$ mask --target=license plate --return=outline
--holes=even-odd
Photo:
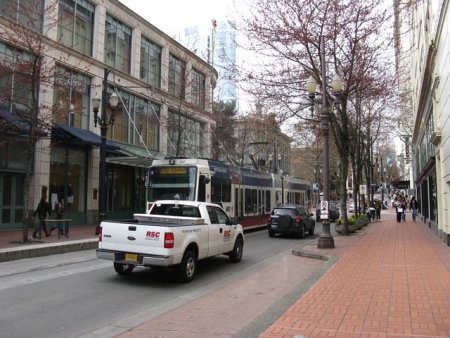
[[[271,224],[271,228],[277,228],[277,225],[275,224]]]
[[[126,253],[125,255],[125,259],[126,261],[130,261],[137,262],[138,260],[138,255],[136,254]]]

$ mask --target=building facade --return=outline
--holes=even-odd
[[[145,187],[148,168],[153,158],[168,156],[210,157],[212,127],[215,123],[212,113],[212,86],[217,80],[217,73],[213,67],[116,0],[26,0],[0,1],[0,56],[2,64],[0,71],[0,122],[8,127],[27,122],[27,108],[21,115],[21,100],[28,100],[27,95],[17,95],[27,90],[20,83],[19,58],[25,59],[37,52],[25,42],[27,38],[13,32],[17,24],[29,29],[36,29],[41,39],[40,57],[44,65],[40,79],[38,98],[40,119],[47,122],[47,133],[38,139],[34,155],[34,163],[31,186],[25,187],[23,181],[26,170],[24,155],[20,143],[5,139],[0,144],[0,229],[21,227],[24,210],[23,191],[28,188],[34,208],[44,194],[53,206],[57,199],[63,202],[66,216],[75,224],[95,224],[98,220],[100,140],[100,128],[94,121],[92,98],[101,96],[105,88],[109,97],[114,91],[119,97],[119,107],[114,112],[114,123],[108,127],[106,148],[107,218],[123,218],[145,209]],[[111,117],[111,106],[106,106],[107,115]]]
[[[213,20],[207,23],[194,25],[184,29],[181,39],[182,43],[188,48],[194,51],[200,56],[207,60],[218,72],[219,76],[215,90],[215,96],[220,100],[227,102],[235,101],[238,104],[238,93],[236,77],[237,48],[235,22],[226,20]]]
[[[238,119],[234,122],[236,142],[234,151],[236,155],[236,165],[254,168],[258,170],[285,175],[291,175],[291,148],[292,138],[282,132],[279,127],[274,114],[270,114],[264,115],[260,110],[254,114],[250,114]]]
[[[450,247],[450,96],[450,83],[449,79],[450,59],[450,22],[448,14],[449,2],[444,0],[435,1],[429,0],[415,3],[401,19],[402,24],[409,36],[402,43],[408,42],[408,46],[402,47],[409,50],[410,79],[412,116],[414,117],[414,126],[411,141],[412,148],[410,155],[412,159],[414,186],[420,206],[420,214],[423,221]]]

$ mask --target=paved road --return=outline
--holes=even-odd
[[[290,250],[301,242],[312,241],[289,238],[281,238],[269,239],[265,230],[247,234],[243,261],[238,264],[230,264],[225,256],[208,260],[199,264],[198,274],[191,284],[179,284],[170,272],[138,269],[129,276],[117,276],[113,270],[111,262],[97,260],[93,250],[0,263],[0,302],[2,306],[0,317],[1,337],[59,337],[100,336],[109,337],[175,309],[181,309],[184,304],[200,300],[206,295],[216,294],[220,298],[210,305],[218,310],[212,313],[217,318],[222,318],[220,300],[228,305],[230,313],[239,314],[242,308],[242,302],[249,305],[254,300],[260,297],[262,301],[254,301],[255,308],[247,312],[237,327],[245,327],[257,316],[297,285],[291,279],[324,263],[292,256]],[[235,295],[223,294],[232,285],[237,286]],[[284,271],[294,263],[298,266],[295,270]]]

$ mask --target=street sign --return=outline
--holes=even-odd
[[[359,188],[359,193],[362,195],[367,195],[367,186],[365,185],[360,185]]]
[[[320,215],[321,219],[327,219],[329,218],[328,201],[321,201],[320,206]]]

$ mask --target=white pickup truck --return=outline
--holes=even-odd
[[[228,255],[231,262],[240,262],[243,254],[244,236],[242,226],[233,222],[221,207],[211,203],[172,200],[168,201],[158,201],[154,203],[148,214],[134,214],[134,221],[126,222],[103,221],[100,226],[99,241],[96,257],[113,261],[115,271],[119,274],[130,274],[135,266],[160,267],[174,267],[181,282],[190,282],[193,278],[195,273],[198,260],[222,254]]]

